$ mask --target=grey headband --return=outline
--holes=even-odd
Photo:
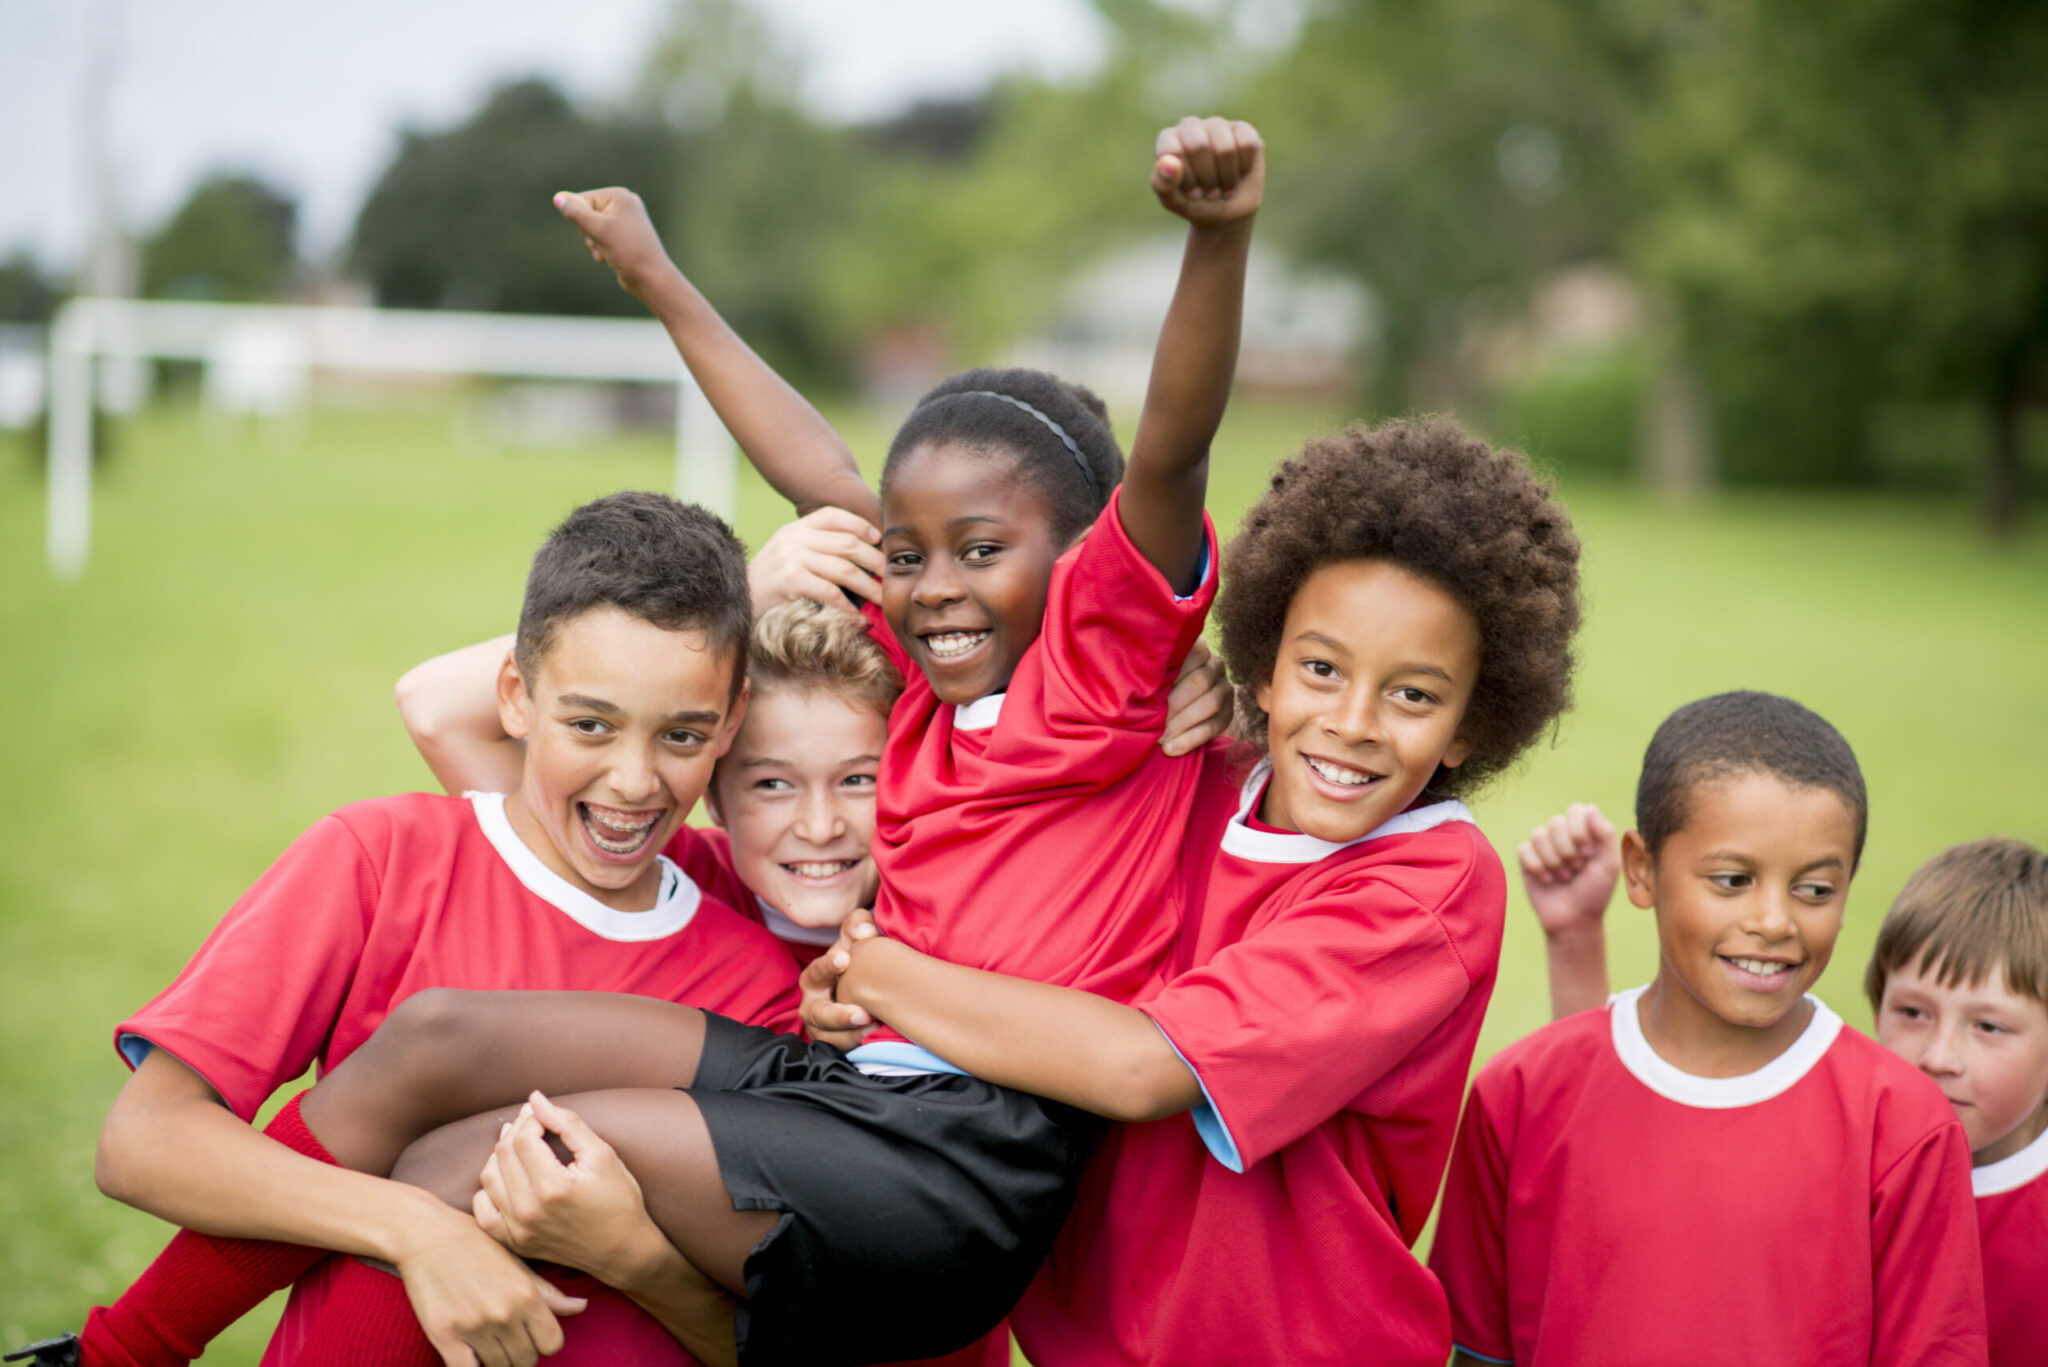
[[[1071,454],[1092,491],[1099,495],[1101,491],[1099,481],[1089,461],[1068,432],[1050,416],[1028,402],[1005,393],[988,390],[956,391],[959,396],[983,396],[993,398],[1015,406],[1036,419],[1057,436]]]

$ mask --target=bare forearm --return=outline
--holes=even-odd
[[[879,502],[863,482],[850,450],[820,413],[747,345],[687,279],[672,267],[643,282],[636,293],[667,330],[696,381],[749,460],[778,492],[791,501],[800,516],[825,506],[838,506],[876,523],[880,518]]]
[[[1596,925],[1591,928],[1545,935],[1546,957],[1554,1020],[1602,1005],[1610,993],[1610,984],[1603,927]]]
[[[1250,219],[1219,227],[1190,229],[1178,287],[1162,329],[1125,483],[1123,521],[1141,550],[1182,589],[1190,588],[1201,548],[1201,521],[1211,445],[1227,406],[1239,348],[1245,273],[1251,236]]]
[[[327,1165],[298,1154],[252,1129],[218,1103],[182,1096],[117,1102],[102,1134],[98,1162],[99,1184],[107,1194],[179,1226],[215,1235],[296,1243],[399,1262],[424,1233],[461,1216],[424,1192],[383,1179]]]
[[[497,674],[515,639],[509,634],[438,656],[412,668],[399,680],[395,692],[401,718],[415,746],[445,791],[458,794],[469,790],[511,792],[519,783],[523,761],[523,743],[506,734],[501,720],[495,688]]]
[[[1123,1121],[1156,1119],[1192,1107],[1200,1098],[1198,1082],[1151,1019],[1137,1010],[1089,993],[962,967],[925,956],[895,941],[876,938],[856,947],[853,965],[839,983],[839,995],[977,1077]]]

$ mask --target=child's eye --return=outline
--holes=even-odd
[[[754,783],[752,787],[756,792],[777,793],[794,790],[794,785],[784,778],[764,778]]]
[[[1809,882],[1795,885],[1792,890],[1794,894],[1810,902],[1824,902],[1832,897],[1834,890],[1833,885],[1825,883]]]
[[[704,744],[707,738],[696,731],[684,729],[675,729],[664,733],[663,738],[669,744],[688,747]]]
[[[1435,703],[1437,699],[1432,695],[1422,689],[1410,686],[1396,690],[1396,696],[1405,702],[1415,705],[1427,705]]]
[[[609,729],[603,722],[596,719],[587,717],[573,720],[569,724],[572,729],[580,735],[593,737],[606,734]]]
[[[988,544],[978,544],[966,548],[962,553],[961,558],[970,563],[977,563],[984,562],[990,559],[999,551],[999,547]]]
[[[1987,1034],[2006,1034],[2011,1033],[2009,1029],[2003,1025],[1993,1021],[1978,1021],[1977,1028]]]
[[[876,784],[876,776],[872,774],[863,773],[845,776],[841,781],[841,786],[858,789],[873,789]]]
[[[1311,659],[1303,662],[1303,668],[1314,677],[1328,679],[1337,677],[1337,671],[1334,665],[1327,661],[1316,659]]]
[[[1716,887],[1726,891],[1735,891],[1746,890],[1754,885],[1754,876],[1745,872],[1726,871],[1709,874],[1708,881]]]
[[[918,552],[900,551],[890,555],[887,560],[887,567],[893,570],[905,570],[914,568],[922,563],[923,557]]]
[[[1920,1020],[1924,1014],[1919,1007],[1904,1005],[1899,1005],[1891,1008],[1891,1013],[1910,1021]]]

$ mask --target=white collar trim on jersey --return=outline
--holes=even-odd
[[[655,906],[648,911],[628,912],[609,907],[547,867],[514,831],[505,810],[506,795],[473,791],[463,794],[471,803],[482,832],[521,883],[533,893],[596,935],[615,942],[644,942],[662,939],[681,931],[693,918],[702,899],[698,886],[665,855],[656,855],[662,881]]]
[[[1642,1031],[1638,1003],[1647,985],[1615,993],[1609,1001],[1612,1040],[1623,1066],[1652,1091],[1681,1104],[1703,1109],[1731,1109],[1757,1104],[1783,1093],[1805,1076],[1831,1048],[1843,1026],[1842,1019],[1816,997],[1806,996],[1814,1011],[1801,1035],[1777,1057],[1752,1073],[1726,1078],[1701,1077],[1679,1070],[1655,1052]]]
[[[838,927],[812,927],[801,925],[756,894],[755,899],[764,920],[765,926],[778,940],[809,945],[829,945],[835,943],[840,933]]]
[[[953,726],[955,730],[985,730],[995,726],[1002,709],[1006,693],[996,692],[955,707]]]
[[[1973,1194],[1979,1198],[2008,1192],[2031,1182],[2048,1172],[2048,1132],[2043,1133],[2018,1152],[1998,1161],[1971,1169]]]
[[[1254,862],[1304,864],[1316,862],[1353,845],[1388,836],[1418,832],[1454,821],[1473,822],[1472,813],[1460,802],[1451,799],[1399,813],[1375,829],[1351,841],[1332,843],[1307,834],[1260,830],[1249,825],[1247,819],[1272,770],[1270,759],[1261,759],[1243,784],[1238,810],[1225,829],[1221,843],[1222,851]]]

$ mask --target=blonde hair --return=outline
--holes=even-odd
[[[900,674],[883,650],[869,636],[862,618],[808,599],[794,599],[767,611],[753,624],[747,670],[754,690],[782,687],[823,691],[887,717],[904,685]]]
[[[1895,900],[1880,929],[1864,985],[1874,1007],[1880,1004],[1889,975],[1920,960],[1923,970],[1944,986],[1983,983],[2001,963],[2008,988],[2014,993],[2048,1005],[2048,855],[2017,839],[1988,838],[1953,846],[1936,855],[1913,874]]]

